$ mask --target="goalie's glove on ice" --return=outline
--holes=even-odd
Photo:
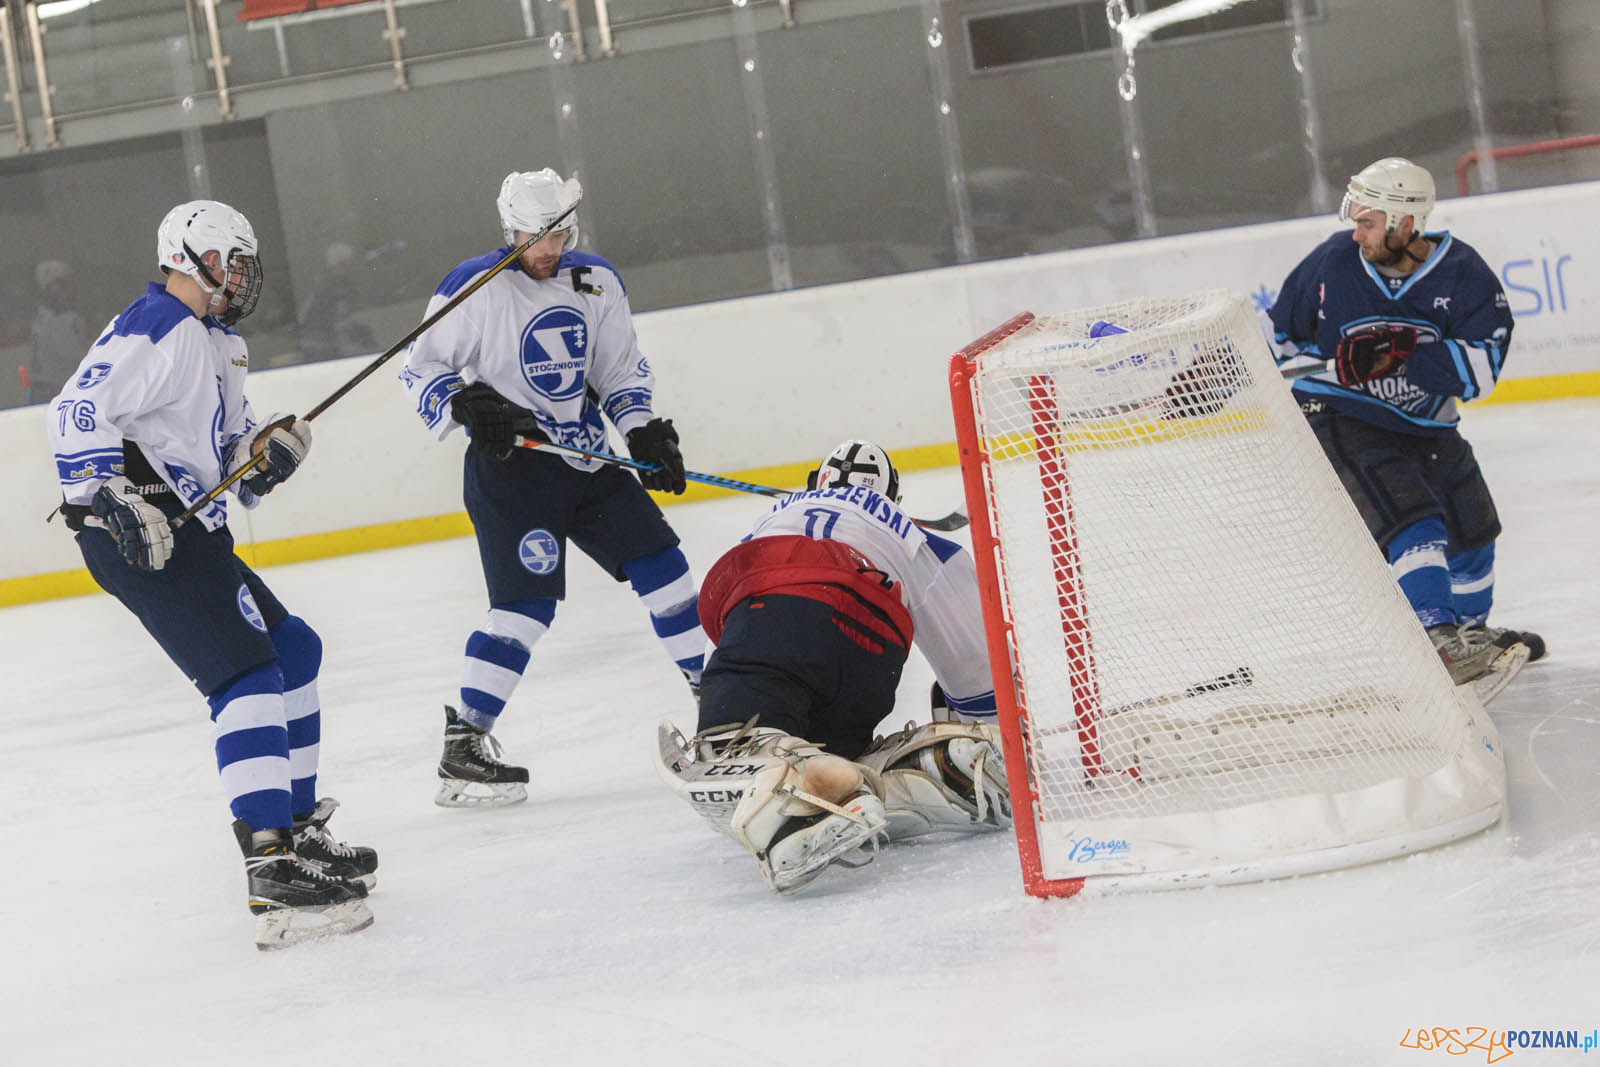
[[[1402,326],[1390,326],[1361,332],[1342,338],[1338,345],[1335,363],[1338,379],[1341,385],[1351,387],[1389,373],[1400,365],[1417,348],[1417,333],[1414,328]]]
[[[311,446],[312,436],[309,423],[292,415],[273,414],[252,438],[239,437],[229,444],[224,460],[226,474],[231,474],[256,455],[264,453],[266,458],[256,464],[240,482],[241,488],[256,497],[264,496],[292,475],[304,460]]]
[[[679,438],[670,419],[653,418],[650,422],[629,432],[627,442],[631,458],[638,462],[655,465],[658,470],[638,471],[642,483],[646,489],[682,495],[686,488],[685,464],[678,446]]]
[[[126,562],[140,570],[160,571],[171,556],[173,549],[173,530],[161,509],[143,499],[138,490],[126,477],[116,476],[106,481],[93,496],[90,507],[93,514],[116,541],[119,550]]]
[[[466,429],[470,439],[470,447],[483,451],[498,459],[507,459],[512,453],[516,434],[517,418],[523,411],[485,383],[472,383],[455,392],[450,403],[451,417]]]

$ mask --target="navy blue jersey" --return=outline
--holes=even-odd
[[[1352,387],[1341,386],[1331,370],[1294,381],[1294,391],[1375,425],[1411,434],[1434,434],[1454,429],[1459,417],[1455,401],[1482,398],[1492,390],[1502,370],[1514,322],[1500,280],[1474,250],[1445,231],[1425,235],[1437,246],[1426,262],[1406,278],[1388,278],[1363,258],[1347,229],[1327,238],[1290,272],[1270,312],[1280,363],[1301,355],[1332,359],[1343,336],[1387,325],[1414,327],[1418,336],[1417,349],[1392,372]]]

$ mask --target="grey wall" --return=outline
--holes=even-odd
[[[264,117],[194,128],[215,196],[243,207],[263,233],[272,301],[246,325],[258,363],[295,362],[311,350],[292,318],[318,299],[338,307],[343,353],[379,350],[414,325],[433,286],[454,263],[500,243],[493,201],[505,172],[547,165],[581,172],[587,194],[580,214],[589,246],[620,266],[638,311],[768,291],[772,286],[764,203],[779,202],[795,285],[809,285],[939,266],[955,259],[946,147],[958,150],[980,259],[1126,240],[1137,234],[1116,78],[1121,58],[1108,51],[976,74],[968,68],[962,20],[1037,0],[947,0],[938,6],[946,36],[954,126],[941,126],[923,5],[915,0],[795,0],[796,27],[778,29],[775,4],[752,9],[768,130],[755,142],[734,14],[658,20],[611,5],[622,29],[615,58],[556,63],[542,43],[519,43],[510,4],[475,1],[404,8],[415,88],[399,93],[383,69],[242,92],[241,113],[260,107]],[[1157,232],[1175,233],[1314,213],[1289,30],[1279,25],[1148,44],[1138,50],[1138,97]],[[1348,175],[1380,155],[1407,154],[1431,168],[1448,194],[1457,160],[1476,143],[1454,0],[1317,0],[1304,51],[1317,80],[1322,174],[1336,200]],[[93,250],[115,241],[80,294],[96,325],[137,290],[160,214],[191,193],[180,137],[170,133],[0,160],[0,356],[8,358],[32,311],[32,266],[48,253],[86,271]],[[1589,0],[1476,0],[1488,135],[1499,145],[1600,129],[1600,74]],[[287,36],[296,70],[371,60],[376,23],[368,18],[293,26]],[[1556,160],[1500,163],[1501,189],[1600,176],[1600,151]],[[277,61],[270,34],[228,25],[242,80],[270,77]],[[127,124],[194,122],[198,109],[127,112]],[[111,128],[103,116],[63,125],[65,139]],[[465,48],[494,39],[500,48],[426,59],[427,47]],[[331,245],[354,255],[342,275],[329,270]],[[757,149],[770,153],[776,183],[764,187]],[[0,402],[15,402],[10,372],[0,378]],[[151,85],[173,80],[172,70],[152,70]],[[534,5],[548,29],[553,7]]]

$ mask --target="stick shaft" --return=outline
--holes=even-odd
[[[516,446],[534,450],[562,452],[640,471],[654,471],[659,469],[656,465],[645,463],[606,452],[591,451],[565,445],[518,436],[513,440]],[[790,495],[790,491],[710,474],[685,470],[684,475],[687,480],[715,486],[731,490],[772,497],[784,497]]]
[[[1253,672],[1247,665],[1230,672],[1188,687],[1181,691],[1142,699],[1102,710],[1100,718],[1132,711],[1172,704],[1207,693],[1237,687],[1248,687],[1253,685],[1254,677]],[[1078,731],[1078,724],[1049,728],[1040,731],[1040,735],[1047,735]]]
[[[563,452],[641,471],[655,471],[656,466],[609,453],[592,451],[519,436],[513,439],[516,446],[536,450]],[[685,479],[726,489],[777,498],[788,497],[792,491],[757,484],[720,476],[685,470]],[[913,523],[932,529],[944,531],[957,530],[967,525],[967,517],[958,511],[937,519],[928,520],[912,518]]]
[[[1293,368],[1286,368],[1281,371],[1284,380],[1292,380],[1334,370],[1335,360],[1324,360],[1317,363]]]

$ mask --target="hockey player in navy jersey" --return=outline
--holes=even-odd
[[[1293,389],[1326,453],[1388,559],[1399,583],[1458,684],[1471,681],[1485,702],[1499,692],[1526,660],[1544,654],[1538,635],[1489,627],[1495,543],[1501,527],[1491,494],[1471,449],[1458,430],[1458,401],[1479,399],[1492,391],[1503,368],[1514,323],[1506,297],[1494,273],[1474,250],[1447,231],[1426,231],[1435,185],[1427,170],[1405,159],[1386,157],[1352,176],[1339,215],[1355,229],[1330,236],[1290,272],[1269,315],[1282,364],[1306,356],[1329,362],[1328,370],[1295,379]]]
[[[660,757],[674,787],[697,811],[753,854],[769,887],[784,894],[804,886],[832,863],[858,867],[875,856],[879,843],[934,832],[976,832],[1010,826],[1010,808],[973,558],[963,547],[919,528],[899,507],[898,476],[887,453],[870,442],[852,440],[840,444],[813,473],[808,489],[781,499],[707,574],[700,597],[701,622],[716,645],[703,675],[698,734],[689,740],[664,727]],[[903,665],[913,643],[924,653],[935,673],[935,721],[874,739],[874,730],[893,708]]]
[[[677,537],[645,488],[681,494],[687,485],[676,430],[652,411],[654,376],[637,343],[626,293],[616,269],[602,257],[575,251],[579,231],[574,212],[413,344],[400,376],[417,413],[441,441],[460,426],[470,438],[464,458],[464,501],[476,534],[490,602],[487,618],[467,639],[458,708],[448,706],[436,802],[449,807],[501,805],[526,800],[527,769],[507,764],[491,732],[563,598],[569,540],[618,580],[632,583],[664,648],[694,690],[700,682],[705,639],[697,616],[695,583]],[[580,201],[580,183],[546,170],[509,174],[496,201],[507,246],[458,265],[441,283],[427,309],[430,313]],[[513,447],[517,436],[595,451],[609,451],[603,415],[624,436],[632,458],[657,467],[639,476],[579,456]]]
[[[158,263],[165,274],[107,325],[48,410],[49,431],[65,502],[61,509],[95,581],[124,604],[208,699],[214,724],[216,762],[235,817],[234,831],[245,858],[250,909],[257,915],[257,945],[270,949],[309,937],[360,930],[373,921],[364,899],[378,863],[375,851],[337,842],[325,825],[337,802],[316,796],[320,725],[317,680],[323,648],[315,631],[283,606],[256,574],[235,555],[224,500],[216,500],[174,529],[173,520],[260,452],[267,457],[233,486],[238,502],[249,508],[297,470],[312,443],[308,424],[289,415],[257,423],[243,391],[248,363],[245,341],[231,328],[255,308],[263,283],[255,234],[243,215],[222,203],[199,199],[173,208],[158,226]]]

